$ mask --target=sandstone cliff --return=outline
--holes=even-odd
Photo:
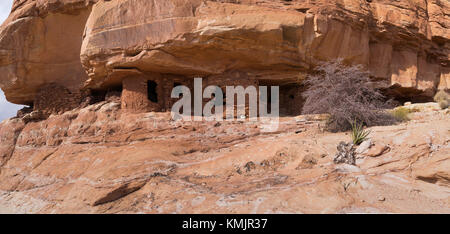
[[[240,71],[258,80],[278,80],[282,82],[297,80],[310,70],[318,61],[342,58],[349,63],[362,64],[371,71],[382,87],[395,87],[395,95],[432,97],[437,88],[448,89],[450,84],[450,29],[450,2],[441,0],[415,0],[411,1],[365,0],[316,1],[302,0],[289,1],[277,0],[231,0],[227,1],[185,0],[158,1],[132,0],[121,1],[63,0],[55,1],[15,0],[11,15],[0,30],[0,85],[9,101],[20,104],[32,104],[38,91],[42,85],[54,82],[76,92],[81,88],[104,89],[120,84],[121,80],[136,70],[150,75],[170,74],[185,79],[198,75],[219,80],[229,71]]]
[[[323,116],[297,116],[301,100],[301,80],[321,61],[343,58],[347,64],[361,64],[372,73],[374,83],[388,94],[400,99],[429,100],[438,89],[450,89],[450,2],[443,0],[411,0],[405,1],[367,0],[214,0],[15,0],[10,16],[0,28],[0,86],[9,101],[32,106],[19,112],[19,117],[0,122],[0,212],[32,213],[327,213],[370,212],[433,213],[450,213],[450,185],[449,110],[442,110],[434,104],[417,104],[407,107],[415,110],[410,121],[398,125],[372,128],[371,141],[357,150],[356,166],[332,163],[338,142],[351,140],[348,134],[323,132]],[[264,133],[257,122],[242,121],[224,122],[187,122],[171,120],[167,110],[172,104],[167,92],[179,83],[191,87],[194,76],[205,77],[205,85],[279,85],[281,107],[287,109],[277,132]]]

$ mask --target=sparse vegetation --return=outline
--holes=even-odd
[[[408,116],[412,111],[410,109],[403,107],[398,107],[391,111],[392,116],[397,120],[400,121],[406,121],[410,120]]]
[[[439,90],[434,97],[434,101],[438,103],[441,108],[441,109],[445,109],[449,107],[450,103],[450,95],[445,91],[443,90]]]
[[[364,128],[362,124],[358,124],[355,120],[352,124],[352,140],[354,145],[359,145],[366,140],[371,131],[367,130],[364,130]]]
[[[328,130],[333,132],[342,131],[347,131],[352,129],[352,124],[355,120],[363,126],[386,125],[395,123],[396,119],[384,110],[393,106],[386,99],[386,97],[378,90],[373,87],[370,80],[369,73],[363,70],[361,66],[345,66],[340,59],[334,62],[323,63],[316,69],[317,73],[308,77],[306,81],[307,89],[303,94],[305,101],[302,112],[306,114],[318,114],[327,113],[331,115],[327,125]]]

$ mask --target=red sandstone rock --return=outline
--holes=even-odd
[[[0,86],[5,93],[7,99],[13,103],[32,104],[40,87],[53,82],[62,85],[72,91],[79,91],[87,77],[85,72],[80,63],[80,51],[84,25],[90,13],[90,4],[96,1],[76,0],[41,1],[27,0],[14,0],[12,12],[8,19],[4,22],[0,30],[0,71],[2,75],[0,79]]]
[[[390,150],[389,146],[387,146],[383,144],[376,144],[373,146],[371,146],[369,150],[363,154],[363,155],[371,157],[376,157],[381,155],[389,151]]]
[[[150,3],[143,1],[100,2],[95,4],[88,20],[86,35],[81,53],[83,64],[89,75],[88,85],[94,87],[102,86],[116,68],[127,67],[137,68],[141,71],[176,74],[187,77],[200,74],[206,77],[215,74],[219,74],[229,70],[243,70],[260,79],[273,79],[296,80],[299,72],[303,72],[321,60],[344,58],[347,62],[363,64],[371,70],[376,77],[383,78],[387,85],[399,84],[403,87],[427,91],[430,96],[438,86],[441,79],[446,76],[449,56],[447,27],[449,20],[442,12],[448,11],[449,5],[432,2],[429,9],[426,1],[402,2],[377,1],[372,3],[356,1],[348,1],[344,4],[337,4],[332,1],[319,1],[313,4],[306,4],[302,1],[291,1],[288,5],[281,1],[263,1],[256,4],[252,1],[239,1],[239,3],[225,3],[212,1],[180,0],[175,2],[158,1]],[[438,25],[434,22],[438,17],[443,23]],[[432,21],[426,17],[430,12],[433,16]]]
[[[317,128],[317,122],[302,122],[290,117],[281,118],[279,133],[261,133],[256,122],[196,122],[168,121],[169,113],[131,113],[122,111],[118,102],[101,102],[81,109],[50,116],[47,120],[25,124],[18,119],[3,121],[0,125],[0,149],[2,164],[0,168],[0,212],[35,213],[227,213],[342,213],[354,212],[448,213],[450,205],[448,134],[450,114],[444,111],[418,112],[413,113],[411,122],[394,126],[376,127],[371,128],[371,137],[377,145],[390,145],[391,149],[380,157],[365,157],[354,166],[345,164],[334,165],[332,155],[336,154],[336,145],[341,141],[350,141],[350,136],[343,133],[325,133]],[[383,202],[378,201],[380,196],[385,198]],[[296,133],[301,127],[304,131]]]
[[[399,84],[398,92],[410,95],[418,95],[414,91],[424,91],[423,97],[432,97],[436,88],[448,89],[450,48],[449,44],[449,2],[436,0],[394,1],[379,0],[370,2],[357,0],[341,1],[287,1],[276,0],[208,1],[194,0],[154,1],[138,0],[114,1],[74,0],[46,1],[16,0],[11,14],[0,30],[0,70],[3,75],[0,80],[0,86],[5,92],[7,99],[14,103],[31,104],[42,85],[56,83],[72,91],[85,87],[106,89],[120,84],[130,70],[138,69],[149,77],[171,74],[166,80],[188,80],[197,75],[220,82],[216,77],[231,71],[246,73],[248,77],[259,80],[298,81],[319,61],[343,58],[346,62],[361,64],[368,68],[384,87]]]
[[[320,130],[324,115],[291,117],[282,117],[278,131],[273,133],[261,132],[259,123],[242,121],[224,122],[194,122],[170,121],[170,113],[149,111],[164,111],[173,104],[169,91],[177,84],[192,87],[193,76],[204,76],[204,85],[263,85],[280,84],[280,100],[285,112],[294,115],[301,105],[299,85],[291,85],[302,80],[310,69],[320,61],[342,58],[349,63],[361,64],[369,69],[383,87],[394,85],[393,93],[432,96],[436,88],[449,89],[449,5],[447,1],[428,0],[400,1],[313,1],[243,0],[239,1],[161,0],[150,1],[138,0],[105,1],[83,0],[15,0],[11,15],[0,29],[0,84],[10,102],[34,105],[35,111],[0,123],[0,212],[31,213],[344,213],[352,212],[450,213],[449,112],[417,105],[417,112],[411,114],[412,121],[400,125],[371,128],[371,137],[376,144],[366,152],[375,157],[357,158],[356,165],[334,164],[332,158],[340,141],[349,141],[349,135],[327,133]],[[88,106],[83,97],[88,87],[106,100]],[[148,99],[148,80],[155,81],[156,103]],[[121,88],[123,93],[111,95]]]

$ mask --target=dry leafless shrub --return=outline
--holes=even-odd
[[[396,122],[395,118],[383,109],[392,107],[391,101],[386,101],[386,97],[371,85],[369,73],[363,70],[361,66],[345,66],[340,59],[336,61],[323,63],[317,67],[317,73],[308,77],[306,81],[307,89],[304,93],[305,102],[302,111],[307,114],[317,114],[326,113],[330,114],[330,118],[327,124],[328,130],[333,132],[350,130],[354,121],[365,126],[383,125],[392,124]]]

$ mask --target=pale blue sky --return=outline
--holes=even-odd
[[[15,116],[17,111],[18,110],[22,108],[22,106],[12,104],[6,101],[4,95],[0,88],[0,121]],[[0,0],[0,24],[4,23],[3,22],[8,16],[10,12],[12,5],[13,0]]]

